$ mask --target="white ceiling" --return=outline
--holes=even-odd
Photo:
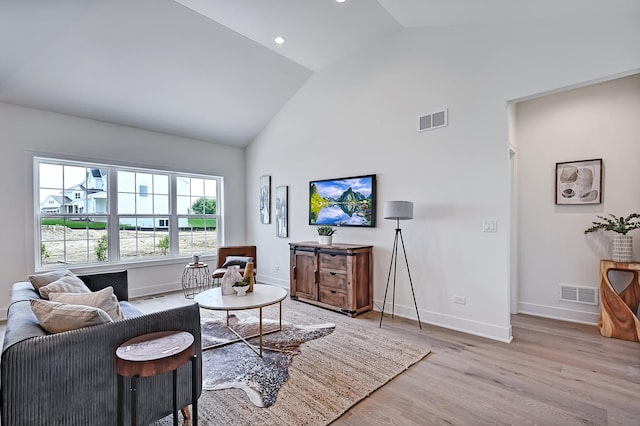
[[[350,0],[343,3],[324,0],[0,0],[0,102],[32,107],[235,146],[246,146],[312,74],[353,53],[406,28],[435,25],[454,25],[537,19],[606,19],[612,13],[626,12],[640,15],[640,0]],[[279,47],[272,42],[276,35],[283,35],[288,41]]]

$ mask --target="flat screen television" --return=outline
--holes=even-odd
[[[309,186],[309,225],[316,225],[366,227],[375,227],[376,207],[376,174],[351,177],[310,181]]]

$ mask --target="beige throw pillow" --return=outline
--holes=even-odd
[[[57,292],[80,293],[90,293],[91,291],[84,283],[81,279],[74,275],[72,272],[68,271],[69,272],[57,280],[39,288],[40,296],[45,299],[49,299],[49,294]]]
[[[110,286],[96,292],[86,293],[70,293],[62,292],[49,294],[49,300],[57,302],[75,305],[82,305],[100,308],[106,312],[114,321],[117,320],[124,319],[124,316],[119,304],[117,298],[113,293],[113,287]]]
[[[101,324],[108,323],[112,321],[108,314],[103,310],[99,308],[79,305],[73,305],[37,299],[31,299],[30,302],[32,311],[38,320],[43,329],[50,333],[58,333]]]
[[[30,282],[31,282],[35,290],[38,291],[42,287],[47,285],[59,279],[63,276],[71,272],[67,269],[63,268],[40,274],[35,274],[27,276]]]

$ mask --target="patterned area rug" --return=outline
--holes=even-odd
[[[262,360],[242,342],[235,343],[203,352],[203,386],[214,390],[204,390],[199,400],[199,425],[327,425],[360,401],[429,354],[430,348],[390,338],[375,329],[362,327],[359,320],[321,309],[297,308],[301,303],[285,299],[283,303],[283,331],[265,336],[265,346],[275,350],[266,349]],[[224,326],[224,314],[202,309],[203,331],[203,346],[230,338]],[[239,329],[255,327],[256,321],[253,311],[239,311],[233,321]],[[264,309],[265,329],[277,324],[278,310],[277,306]],[[170,416],[155,423],[154,426],[172,425]],[[216,365],[214,358],[220,360],[221,365]]]
[[[263,335],[263,357],[261,358],[246,344],[239,342],[203,351],[203,390],[218,390],[236,388],[243,390],[251,402],[258,407],[268,407],[275,403],[279,389],[289,378],[288,370],[294,356],[299,353],[299,347],[304,342],[325,336],[333,332],[335,325],[331,323],[315,325],[295,325],[283,321],[281,331]],[[220,319],[202,318],[202,347],[206,348],[211,345],[228,343],[238,339]],[[241,336],[249,336],[257,334],[259,329],[258,317],[239,319],[234,316],[230,320],[230,324]],[[277,320],[265,319],[262,327],[266,331],[277,329],[279,325]],[[259,346],[259,339],[255,337],[248,340],[257,350]]]

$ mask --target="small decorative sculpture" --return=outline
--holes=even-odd
[[[235,293],[233,286],[236,282],[244,280],[239,271],[239,266],[235,265],[229,267],[222,277],[221,288],[221,295],[231,295]]]

